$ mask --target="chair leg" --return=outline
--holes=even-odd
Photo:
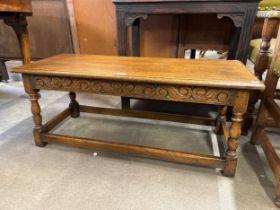
[[[275,202],[274,202],[277,207],[280,208],[280,180],[278,180],[276,191],[276,197]]]
[[[266,122],[267,112],[265,108],[263,101],[260,106],[260,108],[258,112],[257,117],[255,124],[253,128],[251,139],[250,138],[250,143],[254,145],[259,145],[261,140],[260,136],[262,135],[259,135],[263,132],[265,123]]]
[[[251,144],[255,145],[259,145],[261,140],[260,136],[262,135],[259,135],[263,132],[264,128],[258,125],[254,126],[251,137],[250,142]]]

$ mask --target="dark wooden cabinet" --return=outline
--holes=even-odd
[[[221,20],[228,19],[226,25],[220,29],[228,30],[227,31],[225,40],[221,40],[221,35],[217,31],[215,32],[217,36],[216,40],[221,47],[224,43],[228,43],[229,59],[237,59],[245,63],[247,59],[249,41],[251,37],[254,20],[259,0],[178,0],[170,0],[166,1],[162,0],[113,0],[116,7],[118,38],[118,55],[126,55],[130,54],[129,49],[129,45],[132,44],[132,50],[131,55],[140,55],[140,38],[140,19],[144,19],[148,21],[150,16],[155,15],[170,15],[170,14],[182,16],[187,14],[192,15],[197,14],[196,19],[209,14],[210,19],[216,18]],[[193,38],[197,38],[197,42],[192,44],[197,46],[198,44],[207,46],[209,39],[206,32],[211,30],[211,20],[209,24],[204,25],[205,29],[205,34],[201,33],[198,36],[192,35],[193,37],[181,37],[179,31],[176,42],[182,41],[179,46],[183,46],[196,47],[189,44],[191,44],[190,40],[196,40]],[[131,28],[131,43],[128,43],[129,37],[128,28]],[[193,26],[199,27],[199,20],[196,22],[192,21]],[[189,24],[180,24],[181,27],[185,25],[189,26]],[[215,48],[215,46],[209,46],[210,48]]]
[[[27,18],[28,27],[30,40],[31,51],[31,55],[32,59],[38,59],[43,58],[62,53],[72,53],[73,49],[69,19],[65,0],[32,0],[31,3],[33,12],[32,16],[28,17]],[[4,24],[4,22],[0,22],[0,58],[9,59],[11,58],[16,59],[20,59],[20,51],[17,40],[16,36],[10,27]],[[13,0],[10,2],[24,2],[28,0]],[[1,3],[1,4],[3,8],[3,4]]]
[[[30,0],[2,0],[0,3],[0,19],[2,19],[6,25],[10,27],[10,30],[13,30],[13,34],[17,42],[16,45],[19,52],[18,54],[22,56],[23,63],[30,63],[30,50],[29,35],[27,27],[27,23],[26,16],[32,15],[32,9]],[[3,60],[0,60],[0,80],[8,80],[8,74]],[[1,46],[0,49],[5,49],[8,43],[4,41],[0,42]],[[2,33],[0,37],[9,37],[9,33]]]

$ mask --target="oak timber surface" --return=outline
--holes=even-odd
[[[231,88],[244,89],[264,89],[264,85],[239,61],[216,60],[193,60],[166,58],[127,57],[91,55],[85,55],[63,54],[35,62],[27,65],[14,68],[11,72],[36,75],[57,76],[66,76],[82,78],[107,79],[141,82],[148,82],[166,84],[205,86],[210,86]]]
[[[29,0],[0,0],[0,12],[24,12],[31,13],[32,11],[31,5],[31,1]]]

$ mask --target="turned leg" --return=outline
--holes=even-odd
[[[236,151],[239,145],[239,138],[241,134],[242,113],[233,113],[232,122],[232,124],[230,128],[228,141],[227,141],[226,160],[225,169],[224,167],[223,174],[224,176],[233,177],[234,177],[237,165],[237,160],[238,160]]]
[[[278,18],[266,18],[264,22],[264,24],[262,32],[262,40],[259,51],[256,58],[254,68],[255,75],[261,80],[262,80],[262,76],[265,71],[269,66],[269,58],[270,54],[269,50],[271,45],[271,40],[273,37],[274,32],[277,27],[279,23],[279,22]]]
[[[216,126],[215,130],[216,134],[223,134],[222,126],[222,122],[224,121],[226,122],[227,106],[221,106],[223,107],[219,107],[219,113],[216,119]]]
[[[33,133],[36,146],[43,147],[47,144],[46,143],[42,141],[41,135],[42,129],[42,122],[41,109],[38,100],[40,97],[39,90],[29,90],[28,93],[30,97],[31,105],[31,109],[33,116],[33,121],[35,126],[33,130]]]
[[[249,96],[249,92],[242,91],[238,92],[233,103],[232,111],[233,111],[231,120],[233,121],[229,130],[229,136],[227,142],[227,148],[225,156],[226,160],[224,169],[223,170],[223,175],[226,176],[230,177],[234,177],[237,165],[237,149],[239,145],[239,140],[241,133],[241,129],[243,118],[243,116],[246,111],[248,103]]]
[[[23,63],[26,64],[30,63],[31,59],[30,50],[30,44],[28,31],[27,26],[28,26],[26,18],[27,17],[23,14],[21,13],[14,16],[11,16],[4,19],[5,23],[10,26],[12,27],[16,34],[19,42],[22,56],[23,60]]]
[[[75,92],[71,92],[70,91],[69,96],[71,100],[69,105],[70,113],[71,117],[74,118],[78,118],[80,115],[80,109],[79,104],[76,100],[76,94]]]

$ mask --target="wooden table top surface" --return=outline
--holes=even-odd
[[[31,0],[0,0],[0,12],[18,12],[31,13],[32,11]]]
[[[34,62],[30,64],[13,68],[11,72],[35,75],[59,76],[85,78],[104,79],[138,82],[158,83],[163,84],[188,85],[211,87],[218,87],[238,89],[253,89],[264,90],[264,85],[239,61],[217,60],[193,60],[169,58],[156,58],[134,57],[103,56],[97,55],[85,55],[63,54]]]

